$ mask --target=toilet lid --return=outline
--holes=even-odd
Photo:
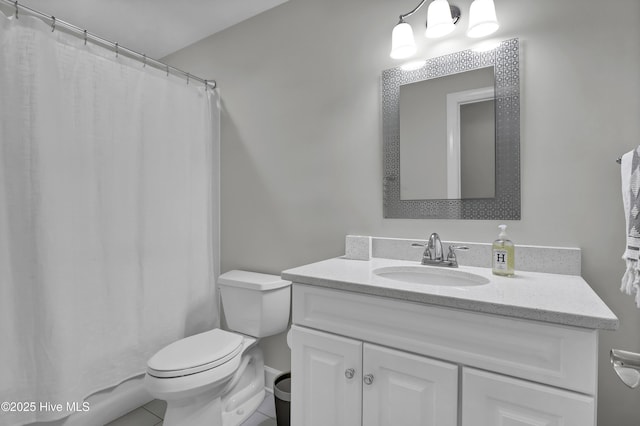
[[[220,365],[232,359],[241,352],[243,339],[241,335],[218,329],[209,331],[188,337],[175,342],[160,350],[148,361],[147,365],[149,374],[156,377],[178,377],[205,371]]]

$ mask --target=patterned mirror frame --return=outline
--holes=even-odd
[[[486,52],[462,51],[427,60],[422,68],[412,71],[404,71],[399,67],[386,70],[382,72],[384,182],[383,187],[383,214],[385,218],[442,219],[509,220],[519,220],[521,203],[520,188],[520,91],[519,68],[519,39],[511,39],[502,42],[494,49]],[[494,66],[495,82],[496,158],[495,197],[483,199],[444,199],[400,200],[400,127],[399,102],[400,86],[486,67]]]

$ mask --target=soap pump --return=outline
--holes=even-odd
[[[502,224],[497,227],[500,229],[498,239],[493,242],[492,251],[492,268],[493,274],[503,276],[514,276],[515,254],[515,250],[513,242],[509,240],[506,231],[507,225]]]

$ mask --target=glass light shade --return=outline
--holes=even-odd
[[[425,34],[426,38],[440,38],[452,32],[455,28],[451,12],[450,6],[447,0],[434,0],[429,4],[427,15],[427,26]]]
[[[470,7],[469,18],[469,25],[466,35],[471,38],[477,38],[486,36],[495,32],[500,27],[496,15],[494,1],[492,0],[474,0]]]
[[[413,33],[411,26],[405,22],[401,22],[394,27],[392,34],[392,48],[389,56],[394,59],[402,59],[407,58],[415,54],[417,50]]]

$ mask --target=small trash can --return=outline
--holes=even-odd
[[[291,373],[289,372],[280,375],[275,378],[273,387],[275,404],[277,426],[290,426],[290,412],[291,390]]]

